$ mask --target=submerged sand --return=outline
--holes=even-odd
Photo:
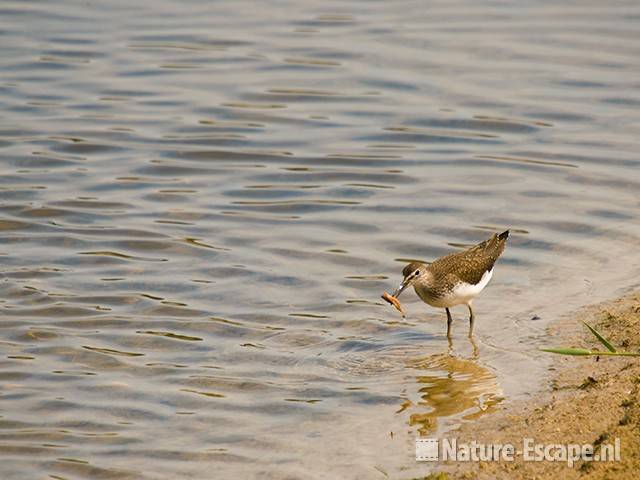
[[[511,478],[520,479],[543,478],[619,479],[636,478],[640,468],[640,357],[573,357],[556,355],[550,391],[529,400],[508,404],[499,411],[449,434],[449,438],[457,437],[459,443],[475,441],[486,444],[491,443],[522,445],[523,438],[533,438],[535,443],[556,444],[578,443],[595,445],[596,450],[603,444],[613,444],[616,438],[620,439],[620,461],[604,462],[577,461],[571,468],[565,462],[524,462],[520,455],[512,462],[442,462],[430,478]],[[592,325],[620,351],[640,351],[640,292],[606,303],[585,308],[549,328],[548,347],[571,346],[602,350],[602,345],[583,327],[582,320]],[[554,355],[541,351],[539,355]]]

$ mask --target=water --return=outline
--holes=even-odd
[[[636,3],[600,4],[432,2],[160,2],[7,2],[0,5],[0,206],[2,397],[0,452],[2,479],[197,478],[410,478],[426,471],[412,459],[415,435],[441,433],[543,388],[548,359],[538,353],[547,323],[578,306],[607,298],[638,284],[639,258],[640,8]],[[466,309],[454,309],[454,342],[448,355],[445,313],[422,305],[412,293],[404,295],[406,322],[378,296],[396,286],[406,259],[431,259],[508,228],[514,233],[489,287],[477,301],[475,346],[466,337]]]

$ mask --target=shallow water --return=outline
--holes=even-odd
[[[410,478],[427,470],[412,459],[415,435],[440,433],[544,387],[548,359],[538,353],[547,323],[577,306],[604,299],[638,284],[640,232],[640,116],[640,7],[636,4],[476,4],[472,2],[277,2],[268,7],[259,2],[4,2],[0,8],[0,208],[2,395],[0,442],[2,478],[253,478]],[[451,355],[445,339],[445,313],[422,305],[412,293],[403,295],[406,322],[378,296],[396,286],[406,259],[429,260],[507,228],[514,234],[489,287],[476,302],[476,345],[466,338],[466,310],[456,308]]]

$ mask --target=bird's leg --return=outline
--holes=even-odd
[[[468,304],[468,308],[470,313],[469,322],[470,322],[469,331],[469,337],[472,337],[473,335],[474,321],[475,318],[473,310],[471,304]]]
[[[451,333],[452,317],[448,308],[445,308],[447,316],[447,337],[449,338],[451,337]]]

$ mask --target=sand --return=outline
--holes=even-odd
[[[431,476],[425,478],[480,479],[506,478],[521,479],[545,478],[618,479],[637,478],[640,473],[640,358],[630,357],[601,357],[597,362],[595,357],[574,357],[554,355],[554,370],[549,391],[528,400],[508,404],[499,411],[449,434],[448,438],[458,437],[458,442],[507,443],[522,446],[524,437],[533,438],[536,443],[613,444],[616,438],[620,438],[620,462],[590,462],[578,460],[572,468],[564,462],[525,462],[517,454],[514,462],[441,462]],[[571,346],[602,350],[603,348],[580,322],[585,321],[601,332],[618,350],[640,351],[640,292],[613,301],[585,308],[549,327],[549,347]],[[553,355],[541,351],[539,355]]]

